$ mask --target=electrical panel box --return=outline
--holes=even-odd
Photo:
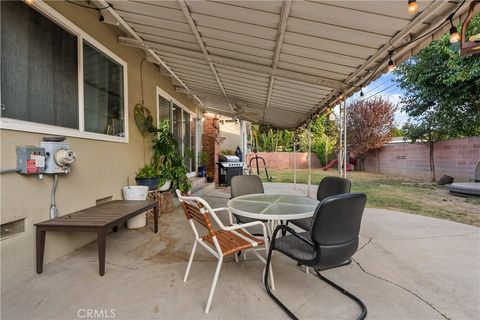
[[[69,173],[71,169],[70,166],[76,159],[76,155],[70,148],[70,143],[64,141],[65,137],[45,137],[40,143],[40,147],[44,148],[45,150],[46,161],[45,174],[54,174]]]
[[[17,163],[17,171],[22,174],[43,174],[45,171],[45,149],[40,147],[30,146],[26,146],[22,147],[16,147]]]

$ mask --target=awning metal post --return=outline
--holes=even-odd
[[[308,123],[307,131],[308,137],[308,159],[307,157],[308,163],[308,179],[307,196],[310,197],[311,193],[311,176],[312,172],[311,163],[311,148],[312,144],[311,137],[311,119]]]
[[[346,102],[346,98],[343,103],[343,112],[344,120],[343,118],[344,123],[343,128],[344,126],[343,135],[343,149],[344,147],[343,154],[343,177],[346,178],[347,168],[347,115]]]
[[[294,178],[293,176],[294,182],[294,189],[296,189],[296,135],[294,135],[293,140],[293,155],[294,159],[293,163],[294,167],[294,174],[293,172]]]
[[[343,165],[342,167],[343,161],[343,111],[341,103],[339,106],[339,146],[337,154],[337,165],[338,169],[339,177],[343,177]]]

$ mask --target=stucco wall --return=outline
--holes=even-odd
[[[395,144],[387,145],[376,151],[371,156],[366,159],[365,166],[365,170],[368,171],[427,180],[431,179],[429,159],[429,144],[421,143],[414,144],[406,143]],[[475,167],[480,158],[480,137],[469,137],[471,138],[455,139],[435,143],[434,148],[434,157],[436,178],[439,179],[444,175],[448,175],[454,177],[456,181],[467,181],[473,177]]]
[[[226,122],[220,125],[220,137],[225,139],[221,143],[220,149],[227,149],[235,151],[238,146],[241,146],[240,123],[232,122]]]
[[[78,156],[71,173],[60,177],[57,192],[57,206],[61,215],[94,205],[96,199],[112,196],[116,199],[121,199],[121,187],[127,184],[127,176],[133,183],[136,170],[144,163],[142,138],[134,122],[133,107],[141,98],[139,69],[141,59],[146,56],[142,50],[120,45],[117,41],[117,37],[120,33],[119,29],[98,21],[98,15],[96,11],[84,9],[64,2],[47,2],[54,8],[71,21],[95,38],[128,63],[128,84],[129,144],[73,138],[67,139]],[[53,178],[47,175],[42,181],[36,176],[24,176],[16,174],[5,174],[0,176],[1,224],[25,218],[25,232],[2,240],[1,245],[1,280],[2,290],[6,290],[23,279],[35,275],[35,244],[34,223],[49,219],[50,193]],[[168,77],[162,76],[154,65],[147,62],[144,66],[144,85],[145,103],[155,116],[156,110],[156,89],[157,85],[186,106],[193,108],[189,100],[175,92]],[[7,130],[0,130],[1,152],[1,168],[15,168],[16,159],[15,146],[38,145],[45,134],[36,134]],[[47,237],[45,255],[45,264],[93,240],[95,235],[83,233],[74,234],[48,232]],[[96,268],[91,274],[96,275]],[[148,161],[151,154],[147,154]]]

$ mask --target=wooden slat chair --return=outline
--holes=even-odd
[[[248,250],[252,250],[259,259],[266,264],[266,260],[255,248],[263,246],[267,255],[269,246],[265,225],[259,221],[255,221],[243,224],[233,224],[232,214],[228,208],[220,208],[212,209],[206,201],[198,197],[191,197],[183,196],[177,188],[176,193],[179,199],[187,219],[192,227],[195,239],[183,282],[187,281],[190,269],[192,264],[196,249],[197,243],[204,247],[208,251],[218,259],[216,270],[205,310],[205,314],[209,312],[210,307],[224,256],[232,255],[238,263],[238,258],[236,253]],[[258,238],[250,234],[245,228],[259,225],[263,228],[263,238]],[[229,226],[225,226],[216,214],[218,212],[227,212],[230,224]],[[197,224],[203,227],[207,230],[207,234],[202,236],[197,228]],[[273,278],[271,266],[269,271],[273,289]],[[214,227],[210,218],[211,216],[220,229]]]

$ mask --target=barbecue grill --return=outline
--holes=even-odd
[[[221,155],[219,157],[219,162],[217,162],[218,167],[219,179],[219,185],[231,186],[231,179],[235,176],[239,175],[243,175],[243,171],[244,163],[240,161],[239,157],[235,156]]]

